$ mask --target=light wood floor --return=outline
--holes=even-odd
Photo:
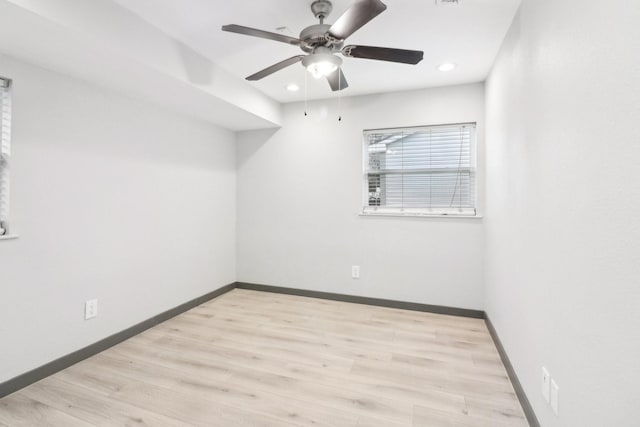
[[[465,426],[482,427],[528,426],[483,320],[479,320],[236,289],[151,329],[136,337],[0,400],[0,426],[190,426],[255,427],[259,426],[394,427],[406,426],[451,427]]]

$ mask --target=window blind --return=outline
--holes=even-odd
[[[468,215],[475,215],[475,123],[410,128],[369,130],[364,132],[365,168],[365,193],[364,213]]]
[[[7,233],[9,217],[9,166],[11,151],[11,98],[10,93],[11,81],[0,77],[0,236]]]

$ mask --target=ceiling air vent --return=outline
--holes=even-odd
[[[436,5],[439,6],[458,6],[461,4],[462,0],[435,0]]]

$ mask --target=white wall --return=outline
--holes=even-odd
[[[234,281],[235,275],[235,135],[203,122],[196,121],[0,55],[0,74],[14,79],[14,137],[12,163],[12,229],[20,234],[20,239],[0,242],[0,382],[78,349],[154,315]],[[99,317],[89,321],[82,319],[85,299],[99,298]]]
[[[529,397],[543,426],[596,427],[608,426],[631,427],[640,423],[640,225],[640,180],[637,175],[640,152],[640,25],[640,2],[524,0],[487,84],[487,232],[486,310],[493,321]],[[540,394],[540,368],[545,365],[560,386],[559,417],[554,416]]]
[[[347,98],[342,99],[342,122],[338,122],[337,99],[309,103],[309,117],[303,116],[304,104],[298,103],[285,105],[283,129],[240,133],[238,139],[238,280],[248,282],[476,309],[482,309],[483,246],[483,225],[480,219],[360,217],[362,198],[362,129],[478,121],[480,171],[483,169],[484,88],[482,84],[462,86]],[[351,279],[351,265],[361,265],[361,279]],[[483,176],[481,172],[479,180],[482,191]]]

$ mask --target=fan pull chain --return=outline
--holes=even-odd
[[[338,112],[339,117],[338,118],[338,122],[342,122],[341,111],[341,98],[342,88],[341,75],[342,77],[341,67],[339,67],[338,70],[339,81],[338,90],[338,101],[339,105]]]
[[[308,111],[308,97],[307,93],[308,79],[307,81],[308,75],[307,77],[308,72],[306,70],[304,71],[305,77],[305,100],[304,115],[305,117],[308,116],[307,109]]]

